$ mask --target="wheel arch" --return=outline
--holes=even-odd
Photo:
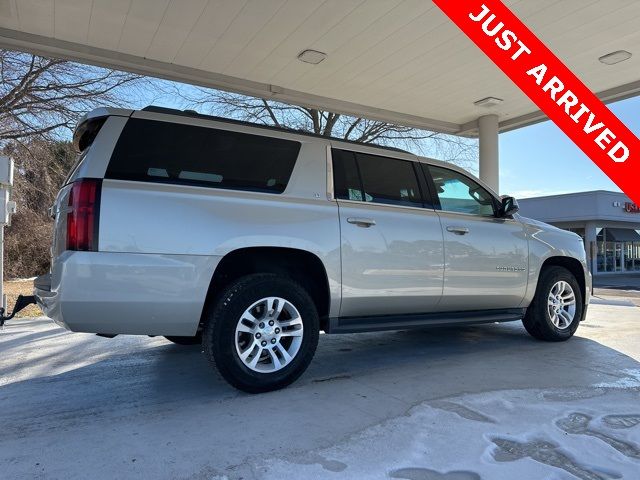
[[[582,263],[576,258],[564,256],[553,256],[546,259],[541,266],[538,277],[538,282],[544,269],[553,266],[563,267],[573,274],[580,287],[583,303],[586,303],[587,295],[587,284],[585,276],[585,271]],[[583,317],[586,312],[586,307],[583,311]]]
[[[207,302],[214,301],[218,292],[222,291],[229,283],[243,276],[255,273],[275,273],[289,276],[302,285],[311,296],[317,308],[320,319],[321,329],[325,328],[328,320],[331,303],[331,295],[329,285],[329,277],[324,263],[316,254],[303,249],[275,246],[257,246],[255,247],[244,247],[233,250],[224,255],[217,265],[211,279],[206,298]]]

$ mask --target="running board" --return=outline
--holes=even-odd
[[[353,333],[373,331],[396,330],[431,327],[438,327],[516,321],[524,317],[526,309],[519,308],[513,309],[501,309],[477,311],[450,312],[415,314],[348,317],[334,317],[329,319],[329,328],[327,332],[332,334],[343,333]]]

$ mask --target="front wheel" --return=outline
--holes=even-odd
[[[319,336],[319,319],[315,304],[305,289],[292,279],[272,274],[252,274],[235,281],[224,290],[208,312],[203,333],[203,345],[205,353],[225,380],[236,388],[251,393],[260,393],[285,387],[297,379],[306,369],[315,353]]]
[[[584,307],[581,289],[574,275],[563,267],[553,266],[544,269],[541,273],[534,298],[525,315],[523,323],[529,334],[538,339],[548,341],[564,341],[570,339],[577,329],[583,314]]]

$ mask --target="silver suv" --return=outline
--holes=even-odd
[[[521,320],[534,338],[558,342],[570,338],[587,312],[591,281],[580,236],[519,216],[514,198],[499,197],[475,177],[455,166],[395,150],[156,107],[140,110],[98,109],[83,117],[73,137],[80,156],[51,210],[55,218],[51,273],[35,279],[35,296],[44,313],[68,330],[113,336],[119,334],[162,336],[178,344],[201,343],[206,355],[230,384],[251,393],[287,386],[303,373],[314,355],[320,333],[344,333]]]

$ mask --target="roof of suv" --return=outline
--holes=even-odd
[[[150,105],[141,109],[141,111],[158,113],[196,118],[208,120],[269,130],[313,137],[326,140],[342,142],[357,145],[364,145],[385,150],[406,153],[413,155],[411,152],[395,147],[381,145],[373,143],[364,143],[337,137],[323,135],[297,129],[260,124],[241,120],[233,119],[211,115],[202,114],[192,110],[181,110],[164,107]]]

